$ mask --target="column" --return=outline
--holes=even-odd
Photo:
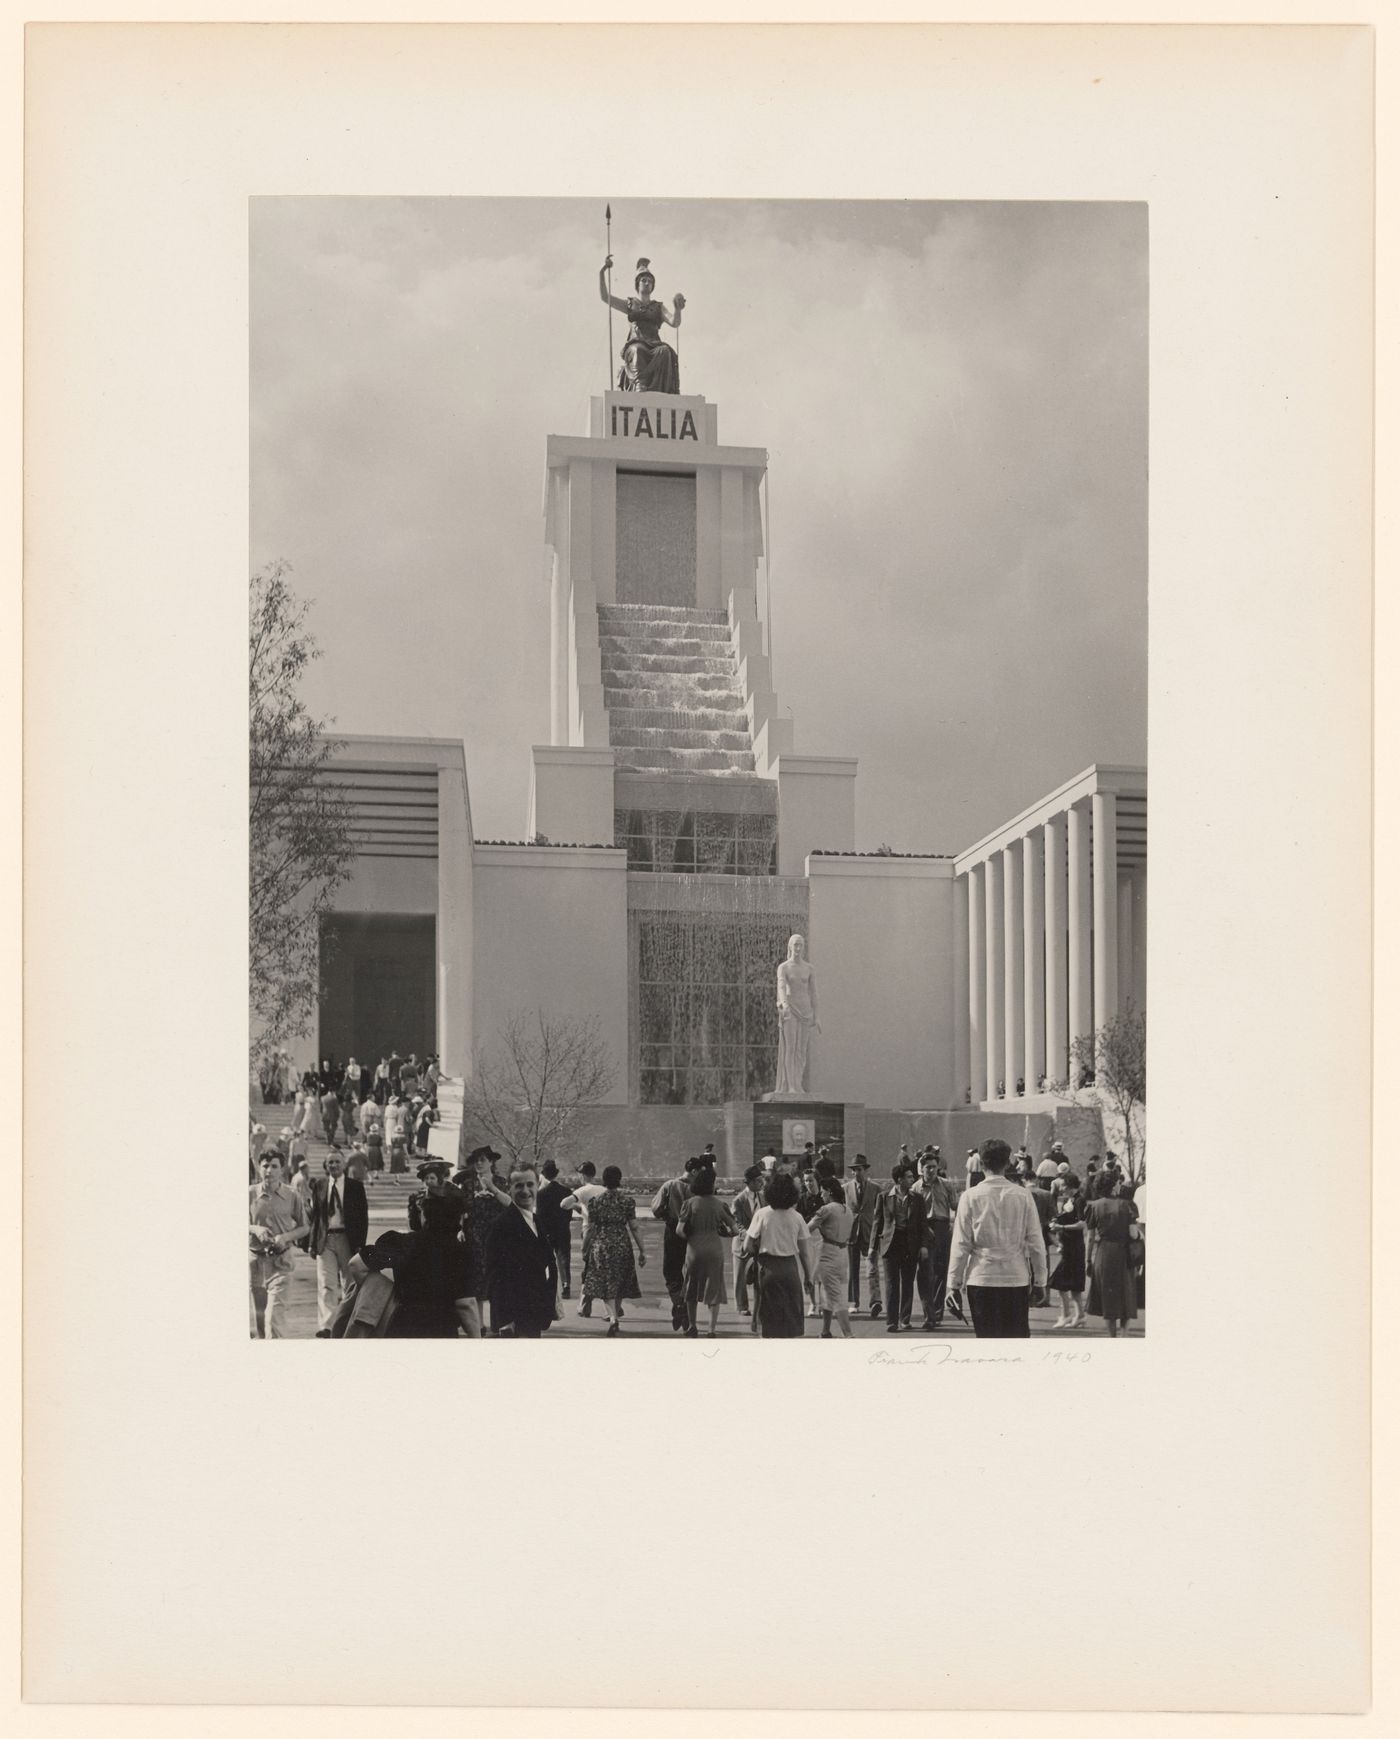
[[[953,887],[953,910],[952,1009],[954,1044],[953,1080],[948,1102],[953,1107],[963,1106],[970,1082],[970,1047],[973,1040],[970,1036],[970,986],[969,957],[970,915],[969,908],[970,876],[955,880]]]
[[[1051,817],[1044,826],[1044,923],[1046,943],[1045,960],[1045,1072],[1053,1082],[1066,1082],[1069,1076],[1068,1051],[1068,923],[1066,867],[1066,817],[1062,814]]]
[[[569,656],[569,604],[567,563],[556,554],[554,561],[551,583],[551,641],[550,646],[551,668],[551,743],[556,746],[568,744]]]
[[[1008,1097],[1015,1095],[1017,1079],[1024,1079],[1024,980],[1022,859],[1020,843],[1016,842],[1003,850],[1004,934],[1004,1006],[1005,1050],[1004,1075]]]
[[[1116,797],[1113,793],[1095,792],[1092,798],[1093,965],[1093,1020],[1096,1030],[1117,1013],[1117,890]]]
[[[568,703],[569,732],[565,743],[575,746],[590,746],[590,736],[597,736],[596,720],[592,732],[588,727],[587,706],[588,692],[602,682],[596,650],[597,628],[593,538],[593,465],[588,460],[572,459],[568,471],[568,541],[571,596],[568,623],[572,651]]]
[[[1134,937],[1133,920],[1134,888],[1131,874],[1119,874],[1117,889],[1117,930],[1116,934],[1118,973],[1116,1012],[1125,1012],[1132,993],[1134,970],[1133,941]]]
[[[472,841],[465,778],[461,768],[438,767],[438,881],[436,923],[437,989],[437,1048],[443,1070],[448,1075],[466,1080],[472,1074],[474,1023]]]
[[[972,1103],[978,1103],[987,1097],[986,978],[986,904],[985,865],[979,864],[971,867],[966,876],[968,909],[967,944],[969,1059],[969,1079]]]
[[[1022,840],[1023,908],[1023,931],[1024,1071],[1028,1093],[1037,1091],[1040,1077],[1045,1073],[1045,899],[1043,829],[1036,828]]]
[[[986,1098],[996,1098],[998,1081],[1004,1079],[1005,1055],[1004,1020],[1005,1015],[1004,952],[1004,879],[1001,853],[994,853],[986,862],[986,986]]]
[[[1134,887],[1133,922],[1133,954],[1132,995],[1134,1006],[1139,1013],[1145,1013],[1147,997],[1147,869],[1144,864],[1134,871],[1132,879]]]
[[[1068,810],[1068,954],[1069,1038],[1071,1050],[1075,1041],[1093,1033],[1091,994],[1092,990],[1090,945],[1091,915],[1089,815],[1081,803]],[[1071,1055],[1069,1078],[1073,1081],[1078,1072]]]

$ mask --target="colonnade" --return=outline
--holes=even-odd
[[[956,912],[957,1081],[973,1103],[1035,1092],[1041,1080],[1068,1081],[1072,1044],[1130,1006],[1145,1008],[1146,861],[1118,864],[1118,794],[1095,789],[996,837],[993,849],[974,848],[959,864]]]

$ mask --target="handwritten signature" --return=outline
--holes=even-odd
[[[949,1342],[935,1342],[910,1351],[879,1350],[868,1356],[870,1365],[893,1367],[1002,1364],[1029,1365],[1052,1363],[1084,1365],[1092,1361],[1092,1352],[1083,1349],[1046,1351],[1037,1353],[996,1353],[961,1349]]]

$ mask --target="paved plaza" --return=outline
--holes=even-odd
[[[662,1224],[644,1216],[638,1221],[647,1260],[639,1275],[644,1297],[625,1306],[622,1334],[636,1338],[684,1339],[670,1326],[670,1309],[661,1274]],[[884,1319],[870,1319],[863,1273],[861,1315],[852,1319],[856,1338],[904,1346],[941,1339],[973,1339],[972,1331],[948,1315],[939,1331],[925,1334],[918,1328],[921,1312],[916,1301],[912,1333],[889,1336]],[[573,1246],[574,1297],[564,1302],[564,1315],[550,1331],[551,1338],[606,1339],[607,1319],[600,1301],[595,1303],[591,1320],[579,1317],[578,1279],[581,1269],[580,1234],[575,1224]],[[291,1320],[293,1337],[314,1337],[316,1326],[315,1267],[310,1257],[297,1251],[292,1286]],[[1032,1336],[1045,1335],[1073,1343],[1109,1338],[1104,1320],[1091,1316],[1081,1329],[1055,1331],[1051,1326],[1059,1312],[1056,1304],[1031,1311]],[[722,1307],[717,1338],[744,1341],[753,1340],[748,1319],[740,1316],[731,1298],[731,1302]],[[382,1219],[371,1197],[371,1241],[382,1232],[405,1223],[400,1215]],[[820,1337],[820,1318],[809,1318],[805,1326],[808,1339]],[[1143,1335],[1145,1311],[1131,1324],[1130,1337]]]

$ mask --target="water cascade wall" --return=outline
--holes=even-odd
[[[629,875],[629,1049],[632,1060],[628,1097],[634,1104],[718,1105],[754,1099],[773,1089],[776,1073],[777,1028],[775,974],[791,933],[808,927],[806,881],[763,876]]]
[[[602,682],[611,738],[619,769],[754,774],[753,752],[725,611],[646,603],[598,606]]]

